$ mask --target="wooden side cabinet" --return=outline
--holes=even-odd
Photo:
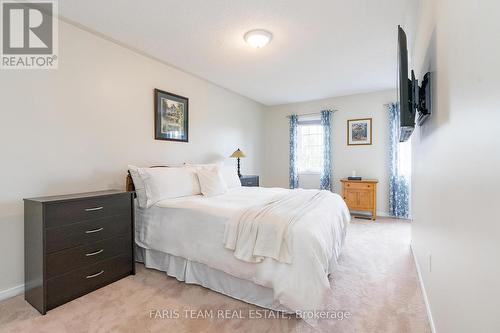
[[[376,221],[376,200],[377,186],[378,180],[366,179],[368,180],[355,180],[341,179],[342,187],[342,195],[348,207],[352,211],[367,211],[371,213],[371,219]]]

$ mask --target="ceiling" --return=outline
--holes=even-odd
[[[408,12],[407,7],[412,0],[212,0],[153,0],[143,1],[121,0],[106,1],[98,0],[59,0],[59,13],[65,19],[102,34],[134,49],[266,105],[273,105],[388,89],[396,87],[396,25],[404,23]],[[251,49],[243,40],[244,32],[257,28],[269,30],[274,34],[272,42],[263,49]]]

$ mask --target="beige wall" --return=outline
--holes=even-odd
[[[59,70],[0,71],[0,148],[2,178],[0,193],[0,291],[23,284],[23,197],[114,188],[123,188],[127,164],[148,165],[189,162],[205,162],[230,155],[238,146],[249,156],[242,162],[242,173],[260,173],[262,142],[260,133],[263,119],[262,105],[200,79],[141,55],[65,23],[60,23],[60,51]],[[189,143],[178,143],[153,140],[153,91],[154,87],[189,97]]]
[[[379,180],[379,184],[377,196],[378,204],[377,210],[383,214],[388,214],[388,203],[388,115],[384,104],[395,101],[397,96],[395,90],[378,92],[346,96],[321,100],[268,107],[265,116],[265,147],[263,185],[268,186],[288,187],[289,149],[289,123],[286,116],[293,113],[300,114],[314,112],[327,108],[338,109],[332,119],[332,144],[333,164],[332,168],[334,189],[336,192],[340,191],[340,179],[351,175],[351,170],[356,170],[357,174],[365,178],[375,178]],[[369,146],[347,146],[347,120],[356,118],[373,118],[373,144]],[[312,176],[308,175],[299,177],[300,186],[306,188],[319,187],[319,176]]]
[[[500,181],[497,171],[500,167],[500,21],[498,17],[500,10],[500,2],[493,0],[476,1],[464,0],[422,0],[420,7],[413,62],[419,75],[429,70],[435,72],[434,92],[434,114],[424,126],[416,129],[413,138],[413,205],[412,246],[416,254],[436,329],[440,333],[483,332],[500,332],[500,318],[498,314],[500,302],[500,220],[494,212],[500,201],[499,187]]]

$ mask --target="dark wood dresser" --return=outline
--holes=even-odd
[[[67,195],[24,199],[25,267],[25,299],[43,315],[47,311],[131,274],[135,274],[134,257],[134,209],[132,192],[113,190]]]
[[[257,175],[242,175],[241,174],[240,179],[242,186],[249,187],[258,187],[259,185],[259,176]]]

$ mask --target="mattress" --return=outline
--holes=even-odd
[[[224,247],[223,242],[226,223],[236,212],[247,207],[264,203],[278,194],[291,190],[276,188],[240,187],[229,190],[226,194],[214,197],[194,196],[164,200],[147,209],[136,208],[136,216],[135,241],[140,250],[145,266],[161,270],[181,280],[186,280],[179,271],[173,272],[170,263],[173,258],[184,261],[183,267],[193,267],[200,264],[209,269],[194,269],[209,275],[204,279],[194,280],[188,277],[191,281],[244,301],[273,309],[291,311],[315,309],[319,306],[317,300],[329,289],[328,275],[334,271],[345,238],[347,225],[350,220],[350,215],[342,199],[337,196],[325,204],[323,210],[311,211],[306,222],[293,226],[297,236],[293,246],[295,254],[294,262],[290,264],[281,263],[269,258],[259,263],[251,263],[236,259],[231,251]],[[222,290],[206,283],[206,280],[221,278],[217,273],[251,283],[264,288],[262,293],[256,293],[255,289],[239,294],[232,289]],[[300,240],[304,234],[311,235],[314,244]],[[272,301],[269,296],[269,290],[272,291]]]

